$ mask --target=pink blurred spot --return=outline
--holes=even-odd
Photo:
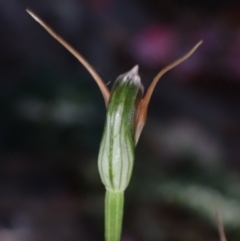
[[[174,29],[170,26],[164,25],[157,25],[153,24],[148,26],[139,33],[138,33],[130,44],[129,50],[131,54],[136,60],[136,62],[146,65],[147,67],[151,67],[158,66],[168,61],[176,50],[177,36]]]

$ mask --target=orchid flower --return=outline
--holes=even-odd
[[[156,85],[161,77],[167,72],[191,56],[203,41],[198,42],[189,52],[163,69],[156,75],[145,94],[143,92],[143,88],[139,74],[137,65],[128,72],[119,76],[116,80],[111,91],[107,87],[99,75],[83,56],[75,49],[70,45],[34,13],[30,10],[26,10],[46,31],[76,57],[92,76],[99,87],[104,99],[107,110],[106,122],[100,147],[98,162],[99,171],[101,179],[106,189],[105,204],[105,237],[106,241],[119,241],[121,236],[124,198],[124,192],[128,185],[131,177],[133,168],[135,147],[139,139],[141,133],[146,121],[148,107],[151,97]]]

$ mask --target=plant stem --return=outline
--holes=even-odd
[[[124,203],[124,192],[116,192],[106,190],[105,201],[105,241],[120,241],[122,226],[123,209]]]

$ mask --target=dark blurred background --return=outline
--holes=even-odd
[[[228,240],[240,240],[240,17],[240,2],[236,0],[181,1],[173,0],[164,1],[152,0],[58,0],[45,1],[15,0],[0,0],[0,111],[0,241],[73,241],[82,240],[87,241],[104,240],[104,212],[103,208],[104,192],[97,169],[97,158],[106,112],[103,99],[97,85],[83,66],[31,18],[24,10],[28,7],[35,12],[89,60],[110,87],[118,75],[130,70],[135,64],[139,64],[142,81],[146,89],[159,70],[188,51],[200,40],[205,41],[191,58],[165,75],[158,84],[151,101],[147,123],[136,149],[136,159],[132,179],[127,191],[122,241],[219,241],[216,225],[216,212],[220,210]]]

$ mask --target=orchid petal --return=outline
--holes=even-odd
[[[46,31],[62,45],[72,54],[76,57],[79,61],[87,70],[92,76],[98,85],[102,93],[106,106],[108,106],[109,99],[110,97],[110,93],[104,82],[97,72],[94,69],[82,55],[74,48],[69,44],[60,36],[52,29],[39,17],[33,12],[31,10],[27,9],[26,11],[43,27]]]
[[[151,97],[156,85],[161,77],[167,72],[184,61],[192,55],[195,51],[202,43],[202,41],[200,41],[186,54],[161,70],[154,78],[147,91],[145,95],[140,104],[140,110],[137,118],[135,134],[135,144],[137,144],[139,138],[143,128],[145,124],[147,115],[148,107]]]

